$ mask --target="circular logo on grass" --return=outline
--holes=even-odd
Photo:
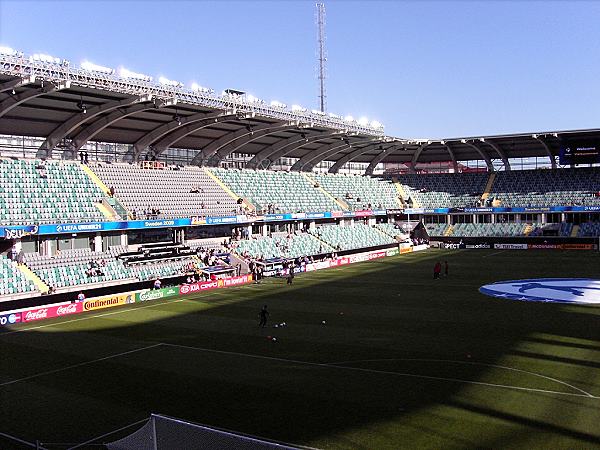
[[[580,304],[600,304],[600,280],[589,279],[585,278],[541,278],[539,279],[531,279],[503,281],[485,285],[479,289],[481,293],[494,297],[525,301],[533,301],[567,303]]]

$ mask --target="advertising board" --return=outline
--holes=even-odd
[[[76,313],[83,312],[82,303],[71,303],[67,304],[53,305],[39,308],[34,308],[20,313],[22,322],[29,322],[31,321],[58,317]]]
[[[135,294],[135,298],[136,302],[141,302],[151,300],[159,299],[179,295],[179,289],[176,287],[168,287],[165,288],[154,290],[147,289],[142,291]]]
[[[135,293],[126,293],[124,294],[117,294],[109,296],[100,297],[93,299],[85,300],[83,303],[83,311],[89,311],[107,308],[126,304],[130,304],[135,302]]]

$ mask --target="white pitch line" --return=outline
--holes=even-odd
[[[547,376],[537,373],[511,367],[507,366],[498,365],[468,361],[438,359],[418,358],[387,358],[385,359],[374,359],[356,360],[336,362],[328,363],[331,365],[342,365],[355,363],[370,362],[393,361],[439,362],[456,364],[471,365],[498,368],[523,373],[542,378],[561,384],[579,392],[593,399],[594,395],[585,391],[584,390],[572,385],[558,379]]]
[[[581,394],[515,386],[451,378],[414,374],[353,367],[349,366],[335,365],[324,363],[317,363],[290,359],[249,354],[211,349],[195,347],[177,344],[165,343],[161,343],[161,345],[181,348],[199,351],[252,358],[277,361],[295,364],[328,368],[333,368],[370,373],[431,380],[452,382],[466,384],[477,385],[507,389],[567,396],[585,398],[600,399],[600,397],[589,394]]]
[[[509,250],[501,250],[497,252],[496,252],[486,255],[483,256],[483,258],[492,256],[500,254],[505,252]]]
[[[141,351],[152,348],[157,347],[161,345],[160,343],[144,347],[115,354],[85,362],[67,366],[62,368],[42,372],[32,375],[18,379],[9,381],[8,382],[0,383],[0,387],[8,386],[9,385],[43,376],[60,372],[74,368],[80,367],[98,362]]]

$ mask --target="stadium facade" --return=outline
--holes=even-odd
[[[32,303],[68,299],[81,290],[92,296],[116,293],[125,285],[132,290],[144,289],[157,278],[183,283],[199,269],[208,279],[229,277],[248,270],[247,261],[258,260],[266,273],[284,272],[288,259],[303,264],[368,252],[403,251],[430,239],[452,246],[535,245],[550,248],[593,248],[600,233],[600,172],[597,167],[600,130],[551,131],[509,135],[435,139],[416,139],[387,136],[381,124],[264,101],[230,89],[219,95],[206,88],[187,89],[170,79],[155,84],[150,77],[91,65],[76,67],[65,60],[6,51],[0,55],[0,190],[1,271],[7,280],[0,293],[7,307],[34,298]],[[533,158],[548,170],[516,170],[525,158]],[[209,264],[204,258],[206,253],[215,258]],[[223,248],[223,238],[235,238]],[[55,297],[38,299],[49,292]]]

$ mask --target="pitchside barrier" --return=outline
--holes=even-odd
[[[253,282],[252,275],[249,274],[209,281],[186,284],[154,290],[145,289],[91,298],[77,303],[68,302],[25,308],[4,312],[0,316],[0,326],[6,326],[25,322],[29,322],[99,310],[124,305],[166,298],[178,297],[211,290],[239,286]],[[301,265],[295,272],[307,272],[367,261],[408,252],[424,250],[427,245],[413,247],[397,248],[359,253],[329,260]]]
[[[441,247],[439,248],[452,249],[487,249],[510,250],[535,250],[539,249],[556,250],[585,250],[589,251],[597,248],[594,244],[572,243],[491,243],[459,243],[441,242],[437,244]]]

